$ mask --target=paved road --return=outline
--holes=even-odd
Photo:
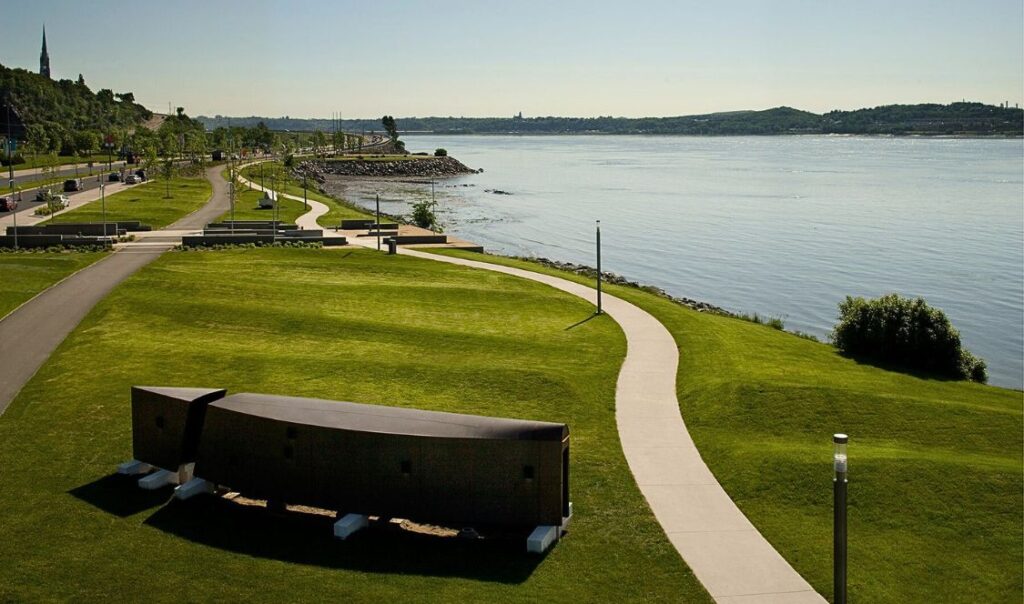
[[[206,177],[213,187],[212,195],[209,201],[198,210],[168,226],[165,230],[177,230],[200,229],[217,218],[230,209],[230,203],[228,191],[228,183],[220,176],[220,172],[225,168],[221,165],[211,167],[206,169]]]
[[[10,314],[0,320],[0,415],[4,411],[24,385],[89,311],[119,283],[172,247],[172,243],[159,248],[120,250],[80,271],[42,293]]]
[[[100,300],[122,281],[180,242],[180,234],[171,232],[201,227],[227,209],[228,205],[226,182],[219,175],[220,167],[208,169],[207,176],[213,186],[213,195],[201,209],[171,225],[164,231],[157,231],[136,244],[128,245],[51,287],[0,320],[0,415],[24,386],[65,338]]]

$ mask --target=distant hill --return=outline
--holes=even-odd
[[[626,118],[604,117],[589,118],[555,117],[508,118],[410,117],[397,119],[400,131],[445,134],[651,134],[674,135],[744,135],[837,134],[938,135],[985,135],[1024,136],[1024,110],[965,102],[948,104],[890,105],[852,111],[834,111],[821,115],[788,107],[781,107],[760,111],[741,111],[661,118]],[[310,131],[316,130],[329,131],[335,126],[333,120],[259,117],[254,116],[237,118],[200,116],[196,118],[209,129],[221,126],[253,126],[262,120],[273,130]],[[340,120],[339,127],[347,132],[382,131],[381,121],[369,119]]]
[[[31,139],[42,148],[57,150],[74,145],[74,135],[87,132],[98,137],[120,131],[130,130],[152,118],[153,113],[135,101],[131,92],[117,94],[105,88],[93,93],[81,77],[78,81],[66,80],[54,80],[23,69],[0,66],[0,136],[7,136],[8,100],[10,107],[10,126],[14,137],[20,140]]]

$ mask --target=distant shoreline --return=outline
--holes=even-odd
[[[924,133],[904,134],[858,133],[781,133],[759,134],[703,134],[681,133],[626,133],[604,132],[489,132],[480,133],[464,132],[428,132],[424,131],[406,132],[399,131],[400,136],[470,136],[479,137],[512,136],[548,137],[563,136],[585,137],[594,136],[608,136],[621,137],[632,136],[649,137],[722,138],[825,137],[848,138],[894,138],[905,139],[909,138],[926,139],[994,139],[1005,140],[1024,139],[1024,133],[1016,134],[983,134],[975,133],[953,134],[928,134]]]

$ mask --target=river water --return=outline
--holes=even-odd
[[[1024,140],[882,138],[825,136],[758,137],[529,136],[407,136],[410,151],[431,151],[440,146],[479,173],[436,183],[439,215],[447,230],[495,252],[594,264],[594,220],[601,220],[604,269],[734,311],[782,317],[787,327],[825,338],[836,321],[837,303],[846,295],[876,296],[890,292],[922,297],[948,314],[968,348],[988,362],[991,384],[1020,388],[1024,379]],[[429,185],[402,185],[385,195],[384,212],[407,213],[406,201],[430,195]],[[355,201],[369,202],[365,189]]]

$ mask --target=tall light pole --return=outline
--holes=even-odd
[[[601,241],[600,220],[596,220],[596,249],[597,271],[597,279],[596,283],[597,295],[597,305],[596,314],[602,314],[602,296],[601,283],[602,279],[601,256]]]
[[[308,211],[307,187],[307,175],[305,171],[303,171],[303,191],[304,211]]]
[[[236,180],[233,163],[229,168],[230,181],[229,182],[229,198],[231,217],[231,223],[230,232],[234,235],[235,217],[235,178]]]
[[[375,228],[377,235],[377,250],[380,251],[381,247],[380,219],[380,209],[379,192],[376,195],[376,221]]]
[[[15,180],[14,176],[10,114],[10,107],[11,99],[9,93],[6,102],[6,126],[7,134],[6,149],[8,158],[9,176],[9,185],[11,193],[10,202],[14,204],[14,194]],[[14,208],[12,215],[14,230],[14,249],[18,250],[17,216],[17,212]]]
[[[833,435],[834,449],[834,561],[834,604],[847,604],[847,472],[848,468],[847,451],[848,435],[838,433]]]
[[[105,208],[105,184],[101,182],[100,186],[101,198],[101,207],[103,227],[104,247],[106,247],[108,243],[107,234],[107,226]]]

